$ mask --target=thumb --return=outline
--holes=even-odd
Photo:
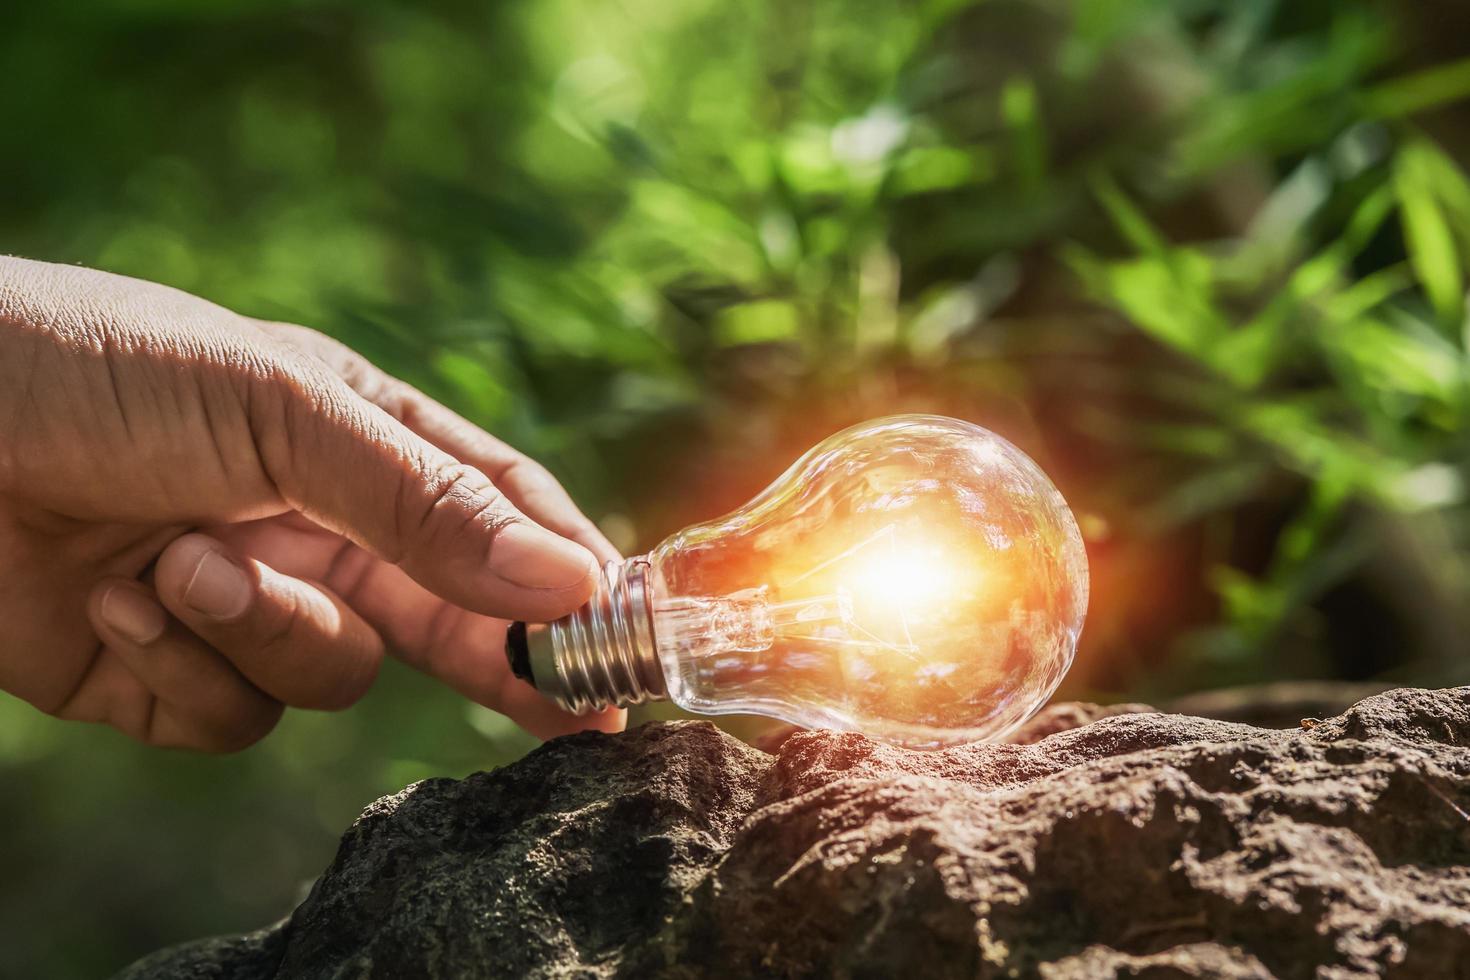
[[[430,444],[325,371],[292,385],[275,384],[252,398],[252,426],[262,465],[289,506],[401,568],[421,585],[456,606],[495,617],[547,621],[571,612],[590,597],[595,587],[596,561],[586,548],[537,525],[519,512],[483,473]]]

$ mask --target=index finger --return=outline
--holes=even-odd
[[[589,548],[600,561],[619,560],[622,556],[595,524],[581,512],[564,488],[547,469],[412,386],[387,374],[350,348],[312,329],[291,324],[260,322],[262,329],[312,354],[327,365],[362,397],[378,406],[425,440],[485,473],[520,511],[542,526]]]

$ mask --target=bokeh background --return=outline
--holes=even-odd
[[[1470,265],[1470,7],[1459,0],[617,0],[79,0],[7,5],[0,28],[0,250],[161,280],[257,316],[301,322],[331,333],[547,463],[626,551],[740,504],[817,439],[853,421],[898,411],[944,412],[992,427],[1034,455],[1073,504],[1088,542],[1095,588],[1084,643],[1061,696],[1162,703],[1185,692],[1303,678],[1444,685],[1470,676],[1470,371],[1465,294]],[[226,760],[142,750],[108,731],[54,722],[0,695],[0,974],[98,977],[165,943],[263,925],[290,910],[362,805],[415,779],[505,764],[534,744],[499,717],[397,667],[364,703],[339,716],[294,714],[261,746]]]

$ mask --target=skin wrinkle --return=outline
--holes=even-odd
[[[405,518],[408,512],[408,503],[412,488],[409,478],[397,480],[393,488],[393,498],[389,512],[393,523],[393,533],[392,537],[394,541],[404,541],[406,529]],[[401,567],[404,557],[401,553],[397,555],[384,555],[385,559],[395,566]]]
[[[317,586],[314,592],[300,591],[289,586],[270,589],[272,611],[268,620],[269,628],[263,633],[250,632],[249,640],[256,658],[289,663],[293,656],[314,655],[323,639],[311,626],[321,618],[312,613],[336,607],[331,596],[315,583],[307,582],[307,586]],[[336,682],[326,688],[324,694],[303,706],[326,710],[339,710],[357,702],[378,672],[379,657],[356,656],[323,661],[335,667]],[[329,638],[346,642],[345,636],[355,644],[362,639],[361,633],[353,629],[352,622],[345,622],[340,634]],[[256,594],[262,594],[266,585],[258,580]],[[374,633],[372,639],[373,647],[381,643]],[[243,615],[247,628],[250,613]],[[369,654],[370,649],[356,651]]]
[[[409,385],[384,375],[366,359],[330,338],[312,334],[290,325],[270,324],[291,343],[333,368],[347,385],[398,421],[419,432],[428,420],[421,418],[411,394],[417,394]],[[512,455],[497,468],[492,468],[487,474],[494,480],[509,469],[521,464],[536,465],[524,457]]]
[[[498,501],[487,500],[481,508],[469,516],[466,523],[480,523],[486,532],[482,545],[481,566],[489,567],[492,555],[497,550],[497,543],[502,540],[505,530],[514,524],[519,523],[519,519],[513,516],[497,515],[490,513],[498,507]],[[553,589],[548,589],[544,591],[560,591]]]
[[[184,527],[167,527],[139,541],[126,542],[115,550],[107,552],[103,560],[108,566],[118,567],[119,573],[131,575],[143,573],[152,563],[145,555],[181,534]],[[55,717],[79,720],[94,720],[94,718],[77,716],[73,711],[76,702],[94,678],[94,674],[106,661],[106,645],[98,643],[69,690],[62,692],[57,700],[36,705],[42,712]]]
[[[17,434],[31,431],[31,420],[41,421],[41,410],[36,395],[36,383],[43,351],[40,344],[32,338],[25,336],[28,331],[24,325],[8,320],[0,325],[3,329],[20,335],[19,348],[27,360],[21,374],[21,381],[12,389],[20,392],[20,396],[4,429],[0,431],[5,437],[0,443],[0,487],[14,487],[23,477],[21,460],[27,458],[18,445]],[[0,365],[9,362],[8,358],[0,358]]]
[[[117,366],[112,353],[108,350],[109,344],[104,340],[100,357],[108,375],[108,387],[111,392],[118,417],[121,419],[124,432],[130,445],[134,440],[132,428],[127,407],[122,392]]]
[[[352,431],[354,444],[378,450],[394,448],[391,436],[375,432],[368,432],[359,424],[362,413],[343,396],[345,385],[315,375],[314,371],[280,372],[290,395],[286,405],[283,434],[292,482],[284,491],[285,500],[299,508],[307,501],[320,498],[331,490],[318,491],[317,474],[337,476],[337,469],[315,464],[331,459],[313,442],[304,442],[297,437],[298,432],[306,432],[319,439],[324,428],[342,427]],[[318,420],[327,420],[323,427]],[[336,460],[340,464],[348,461]]]
[[[40,704],[36,706],[45,713],[58,718],[80,720],[93,720],[79,715],[75,711],[75,703],[98,667],[105,648],[99,643],[92,651],[85,665],[70,688],[53,704]]]
[[[459,522],[459,527],[467,527],[478,522],[487,532],[483,537],[481,546],[480,565],[488,568],[493,552],[505,529],[519,520],[517,515],[500,513],[507,507],[504,498],[495,493],[487,494],[474,487],[470,482],[471,476],[484,480],[483,474],[457,463],[454,468],[464,468],[466,472],[455,480],[434,505],[435,510],[445,505],[456,496],[456,489],[462,492],[458,495],[468,497],[465,503],[474,502],[474,509],[465,513]]]
[[[326,662],[331,663],[338,679],[334,684],[324,689],[324,695],[311,705],[319,710],[338,711],[348,709],[366,694],[379,675],[383,658],[386,654],[386,644],[374,633],[368,638],[347,623],[341,635],[332,639],[345,644],[350,642],[355,648],[356,656],[335,658]]]
[[[152,469],[153,473],[163,473],[177,466],[196,467],[206,460],[212,463],[223,485],[233,485],[222,448],[226,443],[213,424],[211,403],[206,385],[211,365],[197,362],[198,353],[176,345],[161,356],[180,367],[180,384],[165,386],[154,383],[131,388],[134,395],[141,389],[156,408],[160,403],[157,392],[161,389],[169,393],[171,411],[153,414],[163,419],[169,430],[164,443],[164,451]],[[138,442],[118,381],[119,364],[110,356],[107,361],[111,386],[118,392],[118,410],[130,443]],[[171,502],[173,509],[186,514],[199,508],[199,502],[189,493],[182,493],[166,481],[157,492]],[[127,354],[136,359],[144,355],[143,344],[134,344]],[[188,447],[187,459],[177,458],[181,447]],[[196,437],[201,426],[207,437],[202,440]]]
[[[430,531],[443,511],[457,509],[460,504],[474,501],[481,510],[488,506],[488,502],[480,502],[478,493],[471,483],[471,478],[480,476],[473,468],[461,463],[436,466],[432,475],[422,482],[430,488],[430,493],[416,503],[418,512],[415,519],[408,522],[416,531],[415,538],[420,538]],[[461,523],[468,524],[470,519],[466,518]]]
[[[146,557],[175,538],[186,529],[180,525],[162,529],[113,553],[108,564],[119,566],[118,574],[136,575],[151,567],[153,559]],[[79,674],[76,682],[52,709],[38,704],[43,712],[61,718],[71,717],[68,711],[91,679],[93,674],[103,662],[106,652],[106,645],[99,642],[86,665]]]
[[[160,699],[156,695],[148,694],[144,716],[141,726],[145,741],[156,744],[160,742],[158,727],[159,714],[157,709]]]
[[[422,641],[420,646],[425,664],[434,661],[444,648],[445,638],[453,634],[459,617],[457,611],[447,606],[436,611],[424,626]]]
[[[233,485],[243,480],[253,484],[262,484],[270,488],[267,495],[280,499],[284,508],[284,499],[262,463],[262,452],[253,438],[240,438],[240,430],[247,430],[253,386],[249,381],[240,382],[231,374],[214,369],[195,373],[194,388],[215,453],[222,476]],[[251,357],[251,369],[246,379],[262,374],[265,366]],[[245,452],[231,452],[225,447],[243,444],[250,448]]]
[[[275,600],[280,604],[280,608],[266,630],[253,637],[253,645],[259,654],[266,657],[289,655],[300,609],[300,597],[292,590],[281,590]],[[258,594],[260,590],[259,577],[252,573],[253,584],[252,591]]]
[[[427,625],[424,641],[425,659],[431,662],[460,646],[454,641],[471,620],[469,614],[455,607],[446,605],[437,611]]]
[[[222,752],[227,750],[223,746],[235,738],[242,742],[238,748],[251,744],[267,733],[279,718],[282,711],[282,705],[258,689],[231,664],[221,664],[223,669],[211,675],[211,690],[195,690],[190,692],[207,703],[225,703],[230,707],[220,714],[197,717],[194,724],[216,734],[212,736]],[[248,699],[232,699],[228,697],[231,688],[238,686],[248,689],[251,695]],[[194,686],[185,679],[174,678],[170,684],[170,690],[175,691]]]
[[[203,413],[205,427],[211,436],[210,441],[215,450],[214,457],[221,476],[225,481],[230,481],[232,477],[230,459],[223,448],[225,444],[222,422],[214,408],[206,387],[207,383],[203,377],[196,377],[193,382],[195,396]]]
[[[382,372],[368,360],[334,339],[290,324],[257,321],[262,329],[325,363],[355,391],[414,432],[422,434],[437,431],[466,444],[486,443],[485,434],[449,411],[428,402],[422,394],[409,385]],[[505,446],[493,443],[493,465],[480,467],[496,487],[524,486],[526,499],[552,498],[533,520],[574,540],[597,542],[591,549],[601,553],[600,559],[605,561],[613,550],[603,545],[600,529],[576,509],[549,471],[538,463]]]
[[[255,393],[270,382],[262,378],[245,383],[247,413],[251,440],[262,466],[262,474],[273,490],[276,497],[286,502],[292,500],[277,475],[289,471],[290,462],[295,458],[295,440],[290,412],[292,399],[275,397],[258,398]],[[285,379],[274,377],[268,380],[278,382]]]
[[[136,699],[123,696],[126,689],[115,684],[93,684],[78,694],[78,701],[83,700],[83,695],[89,695],[94,702],[91,708],[92,716],[122,731],[142,731],[141,719],[146,717],[146,705]],[[136,676],[122,667],[111,655],[111,651],[105,646],[99,646],[96,673],[90,677],[102,677],[109,672],[116,677],[119,671],[129,680],[136,681]]]
[[[7,489],[15,485],[18,468],[12,434],[23,431],[28,417],[39,414],[39,404],[36,398],[35,381],[40,354],[39,350],[30,345],[22,345],[22,355],[28,359],[20,371],[20,379],[13,388],[20,393],[9,417],[0,428],[0,490]],[[0,328],[9,329],[15,325],[7,322],[0,322]]]
[[[323,578],[327,586],[350,605],[360,598],[360,592],[374,568],[370,555],[344,540],[332,557]]]

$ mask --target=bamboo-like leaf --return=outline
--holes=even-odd
[[[1370,118],[1393,118],[1407,116],[1470,97],[1470,57],[1417,72],[1376,86],[1368,91],[1361,99],[1364,116]]]
[[[1026,78],[1014,78],[1001,91],[1001,113],[1011,137],[1013,163],[1022,188],[1034,191],[1044,184],[1048,168],[1048,155],[1046,135],[1042,122],[1038,93],[1033,82]]]
[[[1068,251],[1069,261],[1094,298],[1118,311],[1155,338],[1214,367],[1220,366],[1215,356],[1216,344],[1229,328],[1226,319],[1213,302],[1209,259],[1200,253],[1177,249],[1168,263],[1161,258],[1149,257],[1110,263],[1095,258],[1079,247]]]
[[[1109,175],[1098,171],[1090,179],[1091,190],[1125,240],[1137,250],[1146,254],[1161,255],[1168,251],[1169,245],[1164,237]]]
[[[1394,184],[1401,208],[1403,226],[1411,264],[1442,324],[1448,329],[1458,329],[1464,318],[1465,281],[1463,268],[1452,230],[1434,194],[1434,169],[1421,145],[1412,144],[1401,151],[1395,165]]]

